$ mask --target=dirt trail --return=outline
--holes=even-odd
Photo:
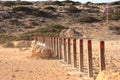
[[[59,66],[61,65],[60,61],[56,59],[51,60],[47,60],[43,59],[45,60],[39,59],[40,60],[32,59],[27,59],[26,57],[30,55],[31,55],[31,51],[29,50],[22,52],[21,53],[18,49],[14,48],[0,48],[0,80],[76,80],[76,77],[75,76],[71,76],[67,75],[67,69],[66,71],[65,67]]]

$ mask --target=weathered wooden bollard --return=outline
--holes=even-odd
[[[67,56],[68,60],[67,59],[69,65],[70,63],[71,65],[71,49],[70,45],[71,47],[70,38],[67,39],[68,41],[67,40],[68,44],[68,58]]]
[[[76,67],[77,67],[77,59],[76,46],[76,39],[73,39],[73,66]]]
[[[83,52],[83,39],[80,39],[79,44],[80,42],[79,46],[80,44],[79,48],[80,46],[80,52],[79,59],[80,57],[79,61],[80,59],[79,64],[79,71],[81,72],[85,71],[83,69],[84,65],[83,60],[84,59]]]
[[[100,41],[100,71],[105,70],[105,50],[104,41]]]
[[[67,58],[66,49],[66,38],[62,39],[64,40],[64,61],[67,62]]]
[[[59,58],[59,54],[58,49],[59,48],[58,41],[58,36],[56,39],[56,52],[57,58]]]
[[[55,53],[56,43],[56,38],[54,36],[53,40],[53,44],[54,42],[53,49]]]
[[[92,59],[92,44],[91,40],[88,40],[88,77],[93,77],[93,72]]]
[[[59,58],[62,59],[62,46],[61,48],[62,43],[62,39],[60,37],[59,40],[59,50],[58,48],[59,54]]]
[[[52,50],[53,47],[53,38],[51,36],[50,41],[50,46]]]

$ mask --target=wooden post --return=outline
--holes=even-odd
[[[59,39],[59,58],[62,59],[62,46],[61,48],[62,43],[62,39],[60,37]]]
[[[70,42],[70,38],[68,38],[68,64],[71,64],[71,47],[69,46],[71,46]]]
[[[73,39],[73,66],[76,67],[77,67],[77,59],[76,46],[76,39]]]
[[[64,61],[67,62],[67,58],[66,51],[66,38],[64,38]]]
[[[37,36],[37,41],[41,41],[39,39],[39,36]]]
[[[80,39],[79,43],[80,41],[80,52],[79,59],[80,57],[79,61],[80,59],[79,68],[80,73],[81,72],[85,71],[83,69],[84,66],[83,61],[84,57],[83,59],[84,55],[83,57],[83,39]]]
[[[92,59],[92,44],[91,40],[88,40],[88,77],[93,77],[93,72]]]
[[[52,41],[52,37],[50,37],[50,46],[52,50],[52,43],[53,45]]]
[[[55,36],[53,39],[53,50],[55,53]]]
[[[58,36],[56,39],[56,53],[58,58],[59,58],[59,54],[58,49],[59,45],[58,47]]]
[[[100,71],[105,70],[105,50],[104,41],[100,41]]]

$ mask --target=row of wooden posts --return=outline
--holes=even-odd
[[[77,50],[76,45],[79,45],[80,50],[79,53],[79,59],[80,57],[79,62],[79,70],[80,72],[84,72],[84,58],[83,54],[84,56],[83,48],[84,44],[84,40],[83,39],[79,39],[79,44],[76,43],[76,39],[70,38],[66,38],[52,37],[41,37],[39,36],[34,38],[36,39],[34,40],[39,41],[45,43],[48,47],[53,49],[56,54],[56,56],[60,59],[64,59],[64,62],[68,64],[72,64],[71,53],[70,51],[71,49],[70,45],[72,44],[73,46],[73,56],[72,54],[73,58],[73,66],[76,67],[77,67],[77,52],[76,52]],[[93,75],[93,71],[92,56],[92,40],[88,40],[87,45],[88,43],[87,47],[88,45],[88,55],[87,53],[88,57],[88,77],[93,77],[94,73]],[[105,48],[104,41],[100,41],[100,53],[99,60],[100,58],[99,63],[100,71],[104,70],[105,68],[105,55],[104,57],[105,52]],[[61,45],[63,45],[64,49],[63,51]],[[72,43],[70,42],[71,40],[72,39],[73,42]],[[65,46],[67,45],[68,47]]]

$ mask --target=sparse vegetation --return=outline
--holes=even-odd
[[[120,1],[116,1],[110,4],[111,5],[120,5]]]
[[[41,10],[41,12],[39,9],[26,7],[15,7],[17,8],[13,8],[13,12],[20,12],[21,11],[27,14],[28,15],[32,15],[38,17],[49,17],[47,18],[54,16],[52,14]]]
[[[55,36],[59,36],[58,35],[60,32],[61,31],[64,29],[68,29],[68,28],[61,25],[58,25],[52,24],[50,25],[45,28],[40,28],[33,31],[27,32],[23,34],[20,36],[19,36],[18,40],[29,40],[33,39],[33,36],[53,36],[51,37]]]
[[[101,21],[96,18],[91,16],[82,16],[77,20],[80,22],[89,23],[96,22]]]
[[[61,2],[59,1],[55,1],[50,4],[52,5],[56,5],[63,6],[65,5]]]
[[[56,9],[54,7],[50,6],[46,7],[43,9],[55,11]]]
[[[14,43],[10,42],[8,42],[4,44],[3,47],[8,48],[14,48],[15,47]]]
[[[114,13],[113,12],[108,15],[110,17],[107,19],[112,20],[120,20],[120,12],[118,11]],[[103,20],[106,20],[106,15],[104,15],[102,16]]]
[[[73,6],[69,6],[69,8],[66,8],[66,11],[72,13],[76,13],[81,12],[79,9]]]
[[[22,11],[28,14],[29,12],[29,14],[34,11],[36,10],[28,7],[20,6],[22,7],[17,7],[13,8],[13,12],[17,12]]]
[[[34,3],[26,1],[25,1],[21,1],[18,3],[16,4],[23,5],[32,5]]]
[[[109,30],[113,30],[113,33],[118,34],[116,35],[120,35],[120,26],[111,26],[110,25]]]
[[[111,14],[110,13],[109,20],[120,20],[120,12],[116,12]]]
[[[7,35],[0,35],[0,44],[1,44],[15,40],[16,40],[16,37],[15,36]]]
[[[12,7],[10,6],[16,5],[15,1],[6,1],[2,4],[5,6]]]

